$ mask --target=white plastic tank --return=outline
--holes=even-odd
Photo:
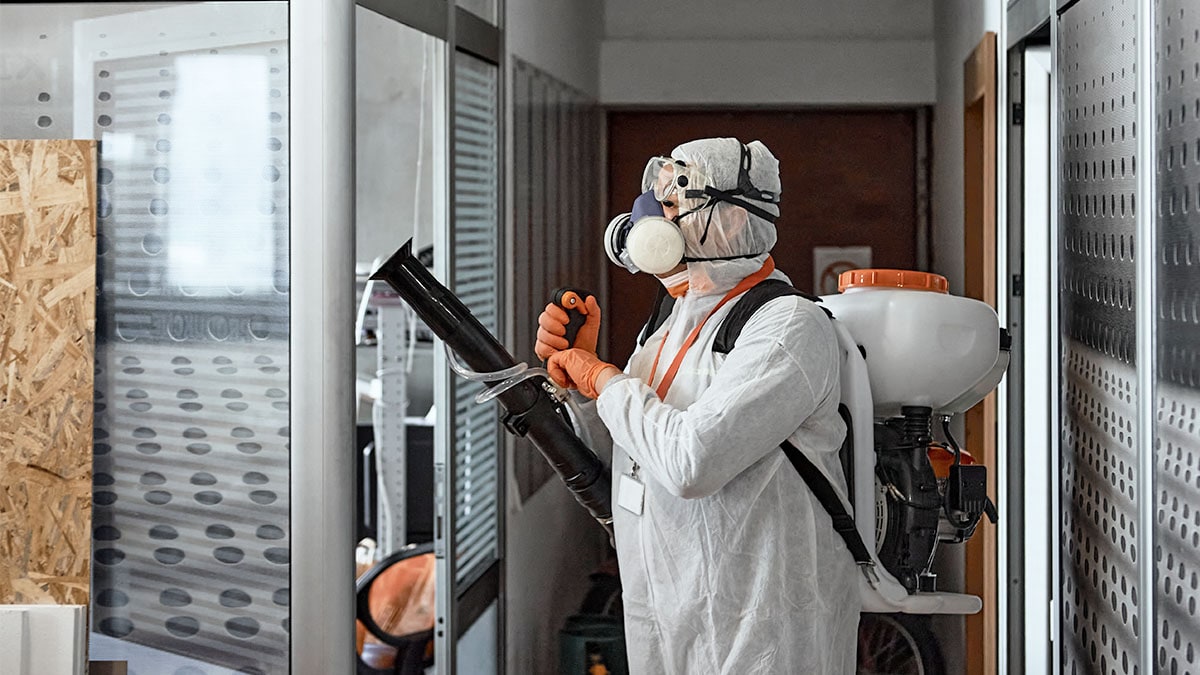
[[[964,412],[980,400],[998,384],[1008,363],[1008,352],[1000,348],[1000,330],[995,310],[981,301],[949,294],[947,280],[939,275],[906,270],[863,269],[844,272],[839,279],[839,294],[821,297],[836,319],[845,324],[865,353],[875,417],[899,416],[901,406],[928,406],[941,415]]]

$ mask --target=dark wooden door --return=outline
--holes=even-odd
[[[782,184],[781,216],[777,224],[778,242],[772,253],[778,267],[803,291],[813,287],[813,247],[818,246],[871,246],[873,267],[914,268],[917,262],[917,110],[802,111],[790,112],[774,111],[628,111],[608,113],[609,216],[628,211],[639,192],[643,168],[650,155],[667,155],[679,143],[699,138],[727,136],[746,142],[757,139],[766,144],[779,160]],[[623,366],[631,354],[637,335],[650,310],[659,283],[647,274],[630,275],[625,269],[609,265],[609,307],[604,308],[609,332],[608,359]]]

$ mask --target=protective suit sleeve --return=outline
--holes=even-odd
[[[605,464],[611,464],[612,452],[612,439],[606,426],[600,418],[597,409],[597,402],[573,390],[570,394],[574,399],[581,414],[581,423],[586,426],[592,442],[592,449]]]
[[[624,449],[652,477],[673,494],[685,498],[700,498],[713,494],[754,463],[773,451],[783,457],[778,445],[796,431],[821,405],[832,405],[836,416],[837,380],[837,342],[829,319],[812,303],[792,296],[768,302],[745,326],[739,340],[704,391],[684,411],[662,401],[648,384],[633,376],[610,382],[597,401],[597,408],[611,434],[614,445]],[[669,396],[688,384],[682,368]],[[699,341],[692,349],[705,349]],[[805,448],[832,451],[837,448]]]

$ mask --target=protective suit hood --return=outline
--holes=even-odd
[[[732,203],[716,201],[710,206],[685,215],[678,221],[685,239],[685,258],[698,259],[687,263],[691,293],[704,295],[725,293],[743,279],[759,269],[776,242],[775,224]],[[736,138],[713,138],[693,141],[677,146],[670,155],[698,168],[717,186],[731,189],[737,186],[742,143]],[[758,140],[745,144],[750,153],[750,180],[756,188],[779,195],[781,189],[777,159],[765,145]],[[769,202],[745,199],[754,205],[772,214],[779,215],[779,206]]]

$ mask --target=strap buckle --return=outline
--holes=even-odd
[[[881,580],[873,560],[857,563],[865,579],[872,589],[876,589]]]

